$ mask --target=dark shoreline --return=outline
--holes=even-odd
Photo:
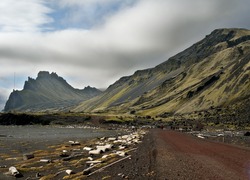
[[[32,169],[37,166],[37,172],[40,172],[45,175],[54,174],[58,173],[59,169],[55,167],[61,165],[61,169],[68,168],[73,168],[74,166],[72,163],[78,159],[79,162],[83,158],[85,163],[88,153],[83,151],[83,147],[86,146],[94,147],[96,142],[100,141],[100,137],[116,137],[132,132],[132,129],[123,129],[115,130],[100,128],[84,127],[77,125],[66,128],[65,126],[43,126],[36,125],[32,126],[0,126],[0,134],[1,132],[1,127],[8,131],[10,129],[15,129],[19,131],[23,128],[25,129],[36,128],[44,130],[48,129],[53,129],[60,130],[62,133],[65,129],[70,131],[71,133],[67,136],[60,137],[57,133],[55,138],[47,134],[45,137],[37,137],[27,138],[29,137],[20,138],[15,135],[12,137],[6,136],[0,137],[0,173],[3,177],[6,172],[7,174],[9,166],[16,166],[24,176],[26,180],[27,177],[34,177],[35,173]],[[79,153],[80,157],[72,160],[74,161],[69,160],[64,162],[59,156],[63,149],[67,149],[67,151],[71,154]],[[22,160],[22,155],[31,153],[35,155],[35,158],[27,161]],[[53,163],[49,164],[39,163],[39,159],[48,159],[46,158],[52,159]],[[90,134],[95,132],[95,135],[89,136],[84,137],[84,133],[81,138],[81,132],[85,132],[87,129]],[[70,141],[80,142],[80,144],[75,146],[70,145]],[[85,168],[82,164],[78,166],[80,167],[74,170],[79,172],[79,168],[83,169],[80,172]],[[67,174],[61,173],[63,174],[54,179],[60,179]],[[53,166],[50,172],[46,168],[51,166]],[[41,171],[39,169],[42,165],[43,167]],[[66,134],[70,132],[67,131]],[[118,145],[115,147],[118,148]],[[26,130],[23,132],[27,132]]]

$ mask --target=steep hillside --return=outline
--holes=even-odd
[[[71,86],[61,77],[60,77],[55,73],[51,73],[43,71],[38,73],[38,77],[35,79],[29,78],[25,83],[23,90],[19,91],[13,91],[10,96],[6,103],[4,111],[9,111],[13,110],[22,111],[35,111],[56,110],[58,111],[67,109],[70,107],[75,105],[80,102],[91,98],[95,96],[100,94],[101,92],[95,88],[87,87],[83,90],[75,89]]]
[[[189,48],[178,54],[161,64],[153,68],[135,72],[132,76],[122,78],[109,87],[104,93],[90,100],[84,102],[73,110],[78,111],[105,112],[122,113],[127,113],[132,112],[141,115],[157,115],[183,113],[206,110],[215,107],[227,107],[236,103],[240,104],[245,100],[250,98],[250,45],[250,31],[243,29],[219,29],[214,31],[203,39]]]

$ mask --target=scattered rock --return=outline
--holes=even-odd
[[[91,173],[91,170],[89,169],[85,169],[87,170],[83,170],[83,175],[87,175]]]
[[[9,169],[10,174],[13,176],[18,178],[19,177],[23,177],[23,175],[15,168],[17,167],[11,166]]]
[[[60,157],[69,157],[69,154],[65,153],[60,154]]]
[[[65,171],[68,175],[74,174],[73,170],[72,170],[69,169]]]
[[[43,176],[38,172],[37,174],[36,172],[36,178],[39,178]]]
[[[244,136],[250,136],[250,132],[249,131],[245,133]]]
[[[34,158],[34,154],[30,153],[31,154],[23,154],[23,160],[26,160]]]

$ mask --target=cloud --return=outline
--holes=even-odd
[[[188,2],[185,0],[140,0],[136,1],[106,0],[86,0],[80,1],[72,0],[50,1],[58,4],[44,3],[46,1],[30,0],[19,1],[29,3],[29,7],[37,7],[38,12],[25,12],[25,15],[19,15],[28,8],[21,8],[17,5],[14,6],[15,12],[13,15],[4,15],[0,10],[0,15],[2,31],[0,34],[0,62],[1,66],[0,77],[9,77],[11,80],[15,71],[19,78],[18,87],[22,88],[24,81],[27,76],[35,77],[39,70],[45,70],[54,71],[67,80],[74,86],[80,88],[89,85],[103,88],[108,86],[122,76],[132,74],[135,70],[152,67],[166,60],[171,56],[196,42],[216,28],[229,27],[239,27],[250,28],[249,22],[245,20],[250,18],[249,10],[250,4],[247,0],[241,0],[237,1],[231,0],[189,0]],[[21,20],[14,21],[19,16],[25,23],[32,14],[32,21],[23,24]],[[13,20],[13,25],[9,25],[7,20],[2,21],[3,18]],[[12,85],[6,85],[0,81],[0,86],[8,88]],[[103,5],[102,9],[100,14],[97,13],[97,9]],[[73,25],[78,23],[84,24],[77,27]],[[13,0],[3,0],[4,4]],[[59,26],[58,21],[66,24]],[[85,24],[89,28],[82,28]],[[120,4],[115,6],[115,2]],[[43,31],[46,29],[51,29],[48,31]],[[88,11],[87,7],[91,7]]]
[[[1,0],[0,5],[0,30],[6,32],[20,31],[21,32],[40,31],[41,29],[40,28],[45,24],[52,22],[52,18],[50,18],[47,14],[51,12],[51,11],[52,10],[45,6],[44,1],[40,0],[24,0],[20,1],[12,0]]]

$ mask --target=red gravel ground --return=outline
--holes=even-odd
[[[152,130],[146,135],[136,151],[132,153],[131,159],[127,159],[108,168],[101,172],[89,177],[88,179],[132,179],[141,180],[150,179],[162,180],[166,179],[171,180],[176,179],[207,180],[213,180],[217,179],[221,180],[225,179],[226,180],[230,179],[235,180],[239,179],[246,180],[250,180],[250,148],[239,147],[227,144],[213,142],[195,137],[194,136],[178,132],[166,130],[155,129]]]
[[[157,153],[157,167],[158,171],[157,175],[159,179],[212,179],[250,179],[250,150],[246,148],[233,146],[226,144],[212,142],[196,138],[190,135],[172,131],[156,130],[151,133],[155,138]]]

